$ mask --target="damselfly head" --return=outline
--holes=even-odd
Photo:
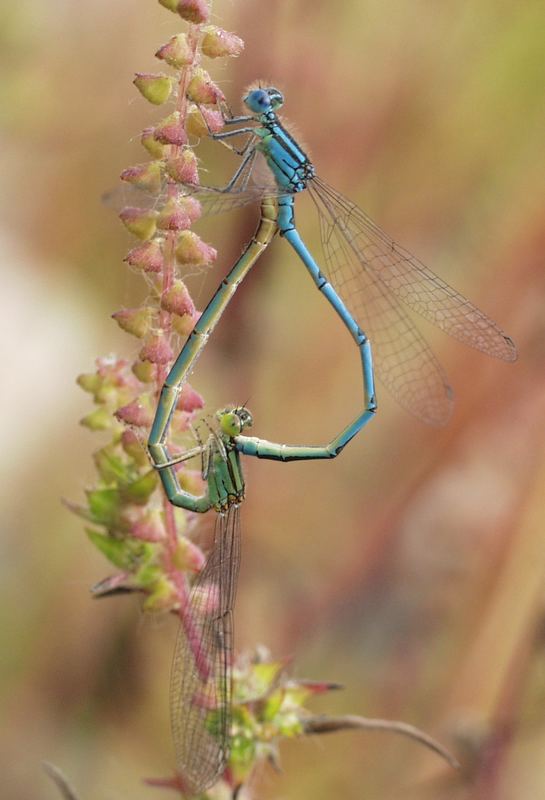
[[[217,412],[217,416],[220,426],[221,432],[230,437],[238,436],[246,427],[251,427],[253,423],[253,419],[249,410],[244,407],[236,407],[234,408],[227,408]]]
[[[266,91],[268,92],[270,100],[271,105],[274,110],[281,107],[284,103],[284,97],[282,93],[277,88],[273,87],[269,87]]]
[[[234,412],[238,417],[241,424],[241,428],[252,427],[253,423],[253,418],[251,413],[247,407],[245,406],[234,408]]]
[[[274,111],[282,106],[284,102],[283,94],[277,89],[273,87],[260,87],[250,89],[243,99],[246,106],[253,112],[259,114],[263,114],[272,110]]]

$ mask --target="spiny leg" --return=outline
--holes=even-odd
[[[225,131],[213,132],[205,116],[203,114],[203,119],[207,128],[209,136],[213,139],[221,142],[227,147],[237,154],[241,156],[245,155],[255,141],[256,136],[254,127],[246,126],[234,131]],[[228,126],[250,122],[255,122],[254,117],[249,115],[234,117],[226,103],[225,104],[230,115],[226,117],[224,109],[219,103],[218,106],[225,126]],[[248,135],[248,139],[241,149],[224,140],[226,140],[240,135]]]
[[[237,190],[244,191],[248,184],[256,154],[256,150],[252,149],[243,159],[243,160],[225,187],[216,190],[221,193],[228,193],[234,190],[237,183],[240,181],[240,186]]]
[[[192,448],[179,455],[172,458],[167,462],[160,465],[160,468],[163,468],[173,466],[182,463],[200,455],[202,460],[203,453],[205,449],[201,442],[197,447]]]
[[[200,420],[195,427],[190,424],[188,425],[193,435],[201,449],[201,476],[205,482],[208,478],[210,463],[210,450],[209,443],[205,445],[199,431],[199,427],[203,420]]]
[[[251,172],[251,167],[255,158],[256,153],[254,145],[256,138],[253,128],[249,127],[244,128],[234,131],[224,131],[216,132],[212,131],[206,118],[203,116],[210,138],[219,141],[236,154],[243,157],[243,160],[225,187],[216,190],[220,192],[225,193],[231,192],[242,174],[247,170],[247,173],[241,183],[241,190],[246,188]],[[241,135],[249,135],[241,149],[237,147],[226,140]],[[224,115],[223,119],[225,124],[232,124],[236,121],[232,119],[226,119]],[[250,117],[247,119],[254,119]]]
[[[239,124],[255,120],[254,115],[234,115],[226,99],[218,101],[216,104],[222,116],[224,124],[227,125]]]

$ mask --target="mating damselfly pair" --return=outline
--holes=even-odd
[[[498,325],[386,235],[360,209],[316,176],[312,163],[276,115],[284,100],[277,88],[258,86],[249,90],[243,100],[248,113],[237,117],[223,111],[226,130],[210,134],[242,156],[240,166],[224,189],[187,186],[187,192],[212,213],[260,201],[261,215],[255,234],[206,307],[170,371],[164,384],[149,439],[149,452],[171,503],[199,513],[214,507],[218,514],[213,549],[191,592],[187,608],[180,610],[182,625],[177,644],[171,684],[172,719],[178,766],[189,793],[197,794],[212,785],[226,766],[229,750],[231,709],[232,616],[240,554],[239,506],[245,494],[240,454],[282,461],[334,458],[376,413],[374,372],[403,407],[426,423],[445,424],[452,409],[452,394],[441,365],[407,313],[406,306],[461,342],[507,362],[516,359],[515,345]],[[184,383],[235,291],[277,233],[293,247],[315,284],[345,325],[358,349],[362,363],[363,405],[355,419],[325,445],[290,445],[248,436],[243,431],[252,424],[251,414],[242,406],[218,411],[217,427],[205,444],[172,459],[167,442],[170,423]],[[294,208],[295,196],[304,190],[313,198],[319,217],[325,267],[320,268],[296,229]],[[206,455],[203,471],[208,490],[200,497],[181,489],[176,472],[180,462],[197,455]],[[261,185],[253,177],[260,154],[267,164],[271,180]],[[230,146],[239,137],[246,137],[242,147]]]

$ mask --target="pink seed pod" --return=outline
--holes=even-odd
[[[144,338],[149,332],[151,325],[153,313],[153,309],[147,306],[129,309],[124,309],[114,313],[112,317],[123,330],[138,338]]]
[[[172,145],[181,146],[187,144],[187,136],[180,112],[176,111],[163,119],[154,129],[153,134],[155,140],[165,145]]]
[[[157,58],[164,61],[175,69],[179,69],[192,64],[195,57],[194,51],[189,41],[188,35],[184,33],[180,33],[172,36],[170,40],[159,48],[155,54]]]
[[[182,411],[175,410],[172,417],[171,422],[171,433],[183,433],[189,430],[193,414]]]
[[[183,19],[193,24],[197,25],[208,21],[210,13],[208,3],[204,0],[179,0],[176,10]]]
[[[234,34],[215,26],[208,26],[204,29],[204,34],[202,42],[202,50],[203,54],[211,58],[226,57],[234,57],[239,56],[244,48],[244,43],[242,39]]]
[[[152,416],[147,406],[143,403],[141,398],[136,398],[135,400],[120,408],[115,412],[115,416],[119,421],[129,425],[146,428],[150,426],[152,421]]]
[[[202,313],[197,311],[191,315],[187,314],[182,316],[173,315],[172,320],[172,324],[175,331],[182,336],[186,337],[190,334]]]
[[[139,357],[142,361],[148,361],[154,364],[167,364],[173,359],[174,355],[173,351],[167,339],[161,331],[150,336],[140,352]]]
[[[204,399],[196,390],[192,388],[190,384],[185,383],[182,387],[178,400],[176,408],[179,410],[191,413],[204,407]]]
[[[143,129],[140,139],[141,143],[151,156],[157,159],[162,158],[165,148],[155,137],[155,128],[151,127]]]
[[[200,138],[207,136],[209,132],[220,132],[224,126],[223,116],[219,110],[211,107],[199,106],[192,104],[187,115],[186,128],[188,134]]]
[[[215,261],[218,252],[212,247],[202,241],[198,235],[191,231],[186,230],[181,233],[178,239],[176,250],[176,258],[181,265],[187,265],[203,267]]]
[[[142,240],[148,240],[152,238],[156,229],[156,220],[157,216],[156,212],[134,207],[126,207],[120,212],[119,217],[129,232]]]
[[[176,567],[183,571],[199,572],[202,568],[206,560],[205,555],[199,547],[187,538],[183,536],[179,538],[178,543],[174,557],[174,562]]]
[[[174,86],[173,79],[168,75],[161,73],[136,73],[133,83],[140,92],[144,98],[154,105],[160,105],[166,102],[170,96]]]
[[[101,379],[99,391],[106,387],[114,387],[122,389],[131,389],[136,387],[136,383],[128,370],[129,362],[125,359],[119,358],[111,354],[110,356],[100,357],[96,359],[97,374]]]
[[[120,176],[121,180],[129,183],[139,188],[147,191],[153,193],[160,191],[162,184],[162,164],[158,161],[151,161],[145,163],[132,166],[125,169]]]
[[[225,99],[223,92],[219,88],[212,80],[207,72],[200,68],[196,68],[187,88],[186,94],[188,99],[198,104],[214,104],[221,100]]]
[[[132,372],[141,383],[148,384],[153,383],[157,376],[156,368],[155,365],[148,361],[144,361],[136,360],[131,367]]]
[[[185,148],[179,155],[166,161],[165,167],[167,173],[175,182],[186,184],[199,185],[198,162],[195,153],[190,148]]]
[[[125,428],[121,435],[121,445],[125,453],[135,461],[140,466],[147,466],[149,463],[148,457],[144,446],[133,429],[129,428]]]
[[[141,269],[146,272],[153,273],[159,273],[163,269],[164,261],[160,242],[155,241],[148,241],[130,250],[124,260],[130,265]]]
[[[151,509],[142,515],[129,527],[129,533],[136,538],[148,542],[159,542],[166,539],[166,531],[163,519],[162,512],[158,509]]]
[[[179,231],[188,229],[192,223],[189,215],[183,204],[179,202],[177,198],[172,197],[168,199],[163,208],[159,211],[157,219],[157,227],[166,231]]]
[[[182,316],[187,314],[192,315],[195,313],[195,306],[187,288],[183,281],[176,279],[169,290],[161,297],[161,307],[170,313]]]

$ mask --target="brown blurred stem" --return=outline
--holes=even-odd
[[[59,768],[49,762],[43,762],[42,766],[47,775],[48,775],[58,788],[64,800],[79,800],[77,795]]]
[[[404,722],[388,720],[367,718],[355,715],[332,716],[324,715],[310,716],[302,720],[304,733],[308,735],[330,733],[346,730],[370,730],[375,731],[380,730],[403,735],[416,741],[435,752],[450,764],[453,768],[458,769],[460,765],[456,758],[445,748],[434,739],[416,727]]]

